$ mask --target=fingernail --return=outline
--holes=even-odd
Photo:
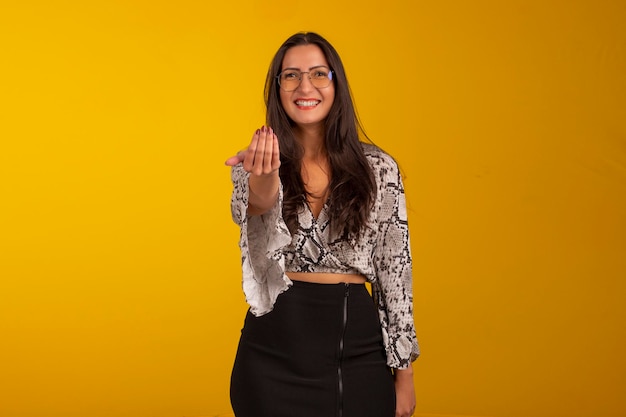
[[[264,125],[261,130],[263,131],[261,132],[266,132],[266,128]]]
[[[256,135],[259,135],[260,134],[260,130],[258,128],[256,131]]]

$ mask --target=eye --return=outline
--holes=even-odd
[[[300,73],[299,71],[291,70],[286,70],[288,71],[284,71],[281,76],[281,79],[286,80],[290,80],[299,79],[300,77]]]
[[[312,75],[314,78],[319,79],[328,78],[328,72],[322,69],[318,69],[314,71]]]

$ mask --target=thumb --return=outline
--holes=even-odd
[[[234,166],[241,162],[243,162],[244,158],[244,153],[245,152],[241,151],[236,154],[236,155],[229,158],[225,161],[225,165],[230,166]]]

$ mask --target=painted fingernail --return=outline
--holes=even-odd
[[[265,126],[262,127],[262,132],[266,133],[265,132],[267,131]]]
[[[259,135],[260,134],[260,130],[258,128],[256,131],[256,135]]]

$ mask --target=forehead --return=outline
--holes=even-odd
[[[287,50],[283,59],[282,68],[297,68],[304,71],[317,66],[328,66],[327,61],[321,49],[317,45],[309,44],[307,45],[303,45],[295,46]]]

